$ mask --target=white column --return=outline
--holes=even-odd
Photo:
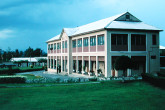
[[[146,73],[147,73],[151,72],[148,70],[150,69],[149,66],[150,62],[149,55],[150,57],[149,53],[148,55],[149,51],[146,56]]]
[[[98,41],[98,36],[96,34],[96,51],[97,53]]]
[[[62,52],[62,40],[61,42],[61,54]]]
[[[64,59],[64,68],[63,66],[64,69],[64,73],[65,71],[65,55],[63,61]]]
[[[57,63],[58,65],[57,59],[57,55],[56,58],[56,71],[57,69]]]
[[[107,31],[107,34],[105,34],[105,54],[106,52],[105,57],[105,77],[110,77],[111,75],[111,67],[112,63],[111,65],[112,61],[111,63],[111,57],[110,53],[111,45],[110,46],[111,42],[111,33]]]
[[[78,55],[77,57],[76,55],[76,71],[78,74],[79,66]]]
[[[91,64],[90,55],[89,58],[89,73],[91,70]]]
[[[78,51],[78,39],[76,39],[76,54]]]
[[[84,64],[84,57],[82,55],[82,71],[84,71],[86,70],[83,70]]]
[[[54,63],[55,65],[54,57],[53,55],[53,70],[54,68]]]
[[[131,34],[128,34],[128,51],[131,52]]]
[[[90,53],[90,36],[88,39],[88,49]]]
[[[63,72],[63,56],[61,56],[61,72]]]
[[[68,74],[72,74],[73,70],[73,63],[72,50],[72,38],[68,38],[67,46],[68,50],[67,53],[68,51],[68,59],[67,63],[69,64],[67,64],[68,68]]]
[[[84,40],[83,42],[84,39],[82,37],[82,54],[83,52],[84,42],[83,44]]]
[[[56,54],[57,52],[57,43],[55,44],[56,46]]]
[[[53,44],[53,54],[54,52],[54,42]]]
[[[127,76],[131,76],[131,69],[127,69]],[[128,55],[129,58],[131,58],[131,55]]]
[[[98,76],[98,71],[97,71],[99,68],[98,56],[96,56],[96,76]]]
[[[50,57],[48,55],[47,60],[47,68],[49,68],[49,61]]]

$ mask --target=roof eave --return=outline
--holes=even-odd
[[[105,28],[101,28],[101,29],[94,30],[86,32],[73,35],[67,37],[73,37],[81,35],[83,35],[91,33],[100,31],[105,30]]]
[[[55,39],[57,40],[46,41],[46,43],[50,43],[51,42],[61,40],[59,39]]]
[[[159,31],[160,32],[164,30],[158,29],[159,30],[147,29],[137,29],[125,28],[126,29],[122,28],[104,28],[108,30],[114,29],[112,30],[137,30],[150,31]]]

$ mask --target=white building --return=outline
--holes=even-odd
[[[127,76],[129,76],[136,73],[140,73],[145,72],[149,73],[157,71],[160,71],[160,66],[159,43],[159,32],[162,30],[150,25],[146,24],[128,12],[121,14],[104,19],[75,28],[64,28],[60,34],[47,41],[48,45],[48,71],[57,72],[57,66],[61,64],[61,71],[66,72],[70,74],[73,72],[82,73],[84,67],[86,73],[93,72],[97,77],[98,75],[97,69],[100,69],[105,77],[116,76],[121,76],[120,71],[115,71],[113,67],[115,60],[118,56],[124,55],[129,57],[136,62],[137,66],[136,68],[127,71]]]
[[[15,62],[26,61],[23,63],[21,63],[21,66],[25,67],[26,66],[31,66],[29,65],[37,66],[41,64],[38,62],[40,59],[47,59],[47,57],[14,57],[16,58],[11,58],[10,60],[11,62]],[[42,65],[44,66],[44,62]]]

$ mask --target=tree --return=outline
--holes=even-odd
[[[40,48],[36,48],[34,51],[34,56],[36,57],[40,57],[42,54],[42,50]]]
[[[20,53],[19,55],[19,51],[20,50],[16,49],[14,54],[16,54],[13,56],[18,57],[19,57]]]
[[[116,70],[123,70],[123,83],[124,81],[124,77],[126,74],[128,68],[131,68],[131,58],[130,58],[127,56],[121,56],[117,58],[115,62],[115,65],[114,66]]]
[[[25,57],[33,57],[33,50],[30,46],[29,48],[25,50]]]
[[[41,58],[43,59],[39,59],[38,62],[41,63],[47,63],[47,59]]]
[[[0,49],[0,64],[2,61],[2,49]]]
[[[43,63],[43,67],[47,62],[47,59],[41,58],[43,59],[39,59],[38,61],[40,66],[40,63]]]

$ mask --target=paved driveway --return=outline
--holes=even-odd
[[[92,78],[92,76],[85,75],[73,73],[68,75],[65,73],[60,73],[58,74],[54,72],[50,72],[40,71],[35,71],[31,72],[27,72],[21,73],[17,73],[17,75],[22,74],[32,74],[36,76],[40,76],[45,78],[54,79],[60,78],[61,80],[68,79],[75,79],[79,78],[84,79]]]

